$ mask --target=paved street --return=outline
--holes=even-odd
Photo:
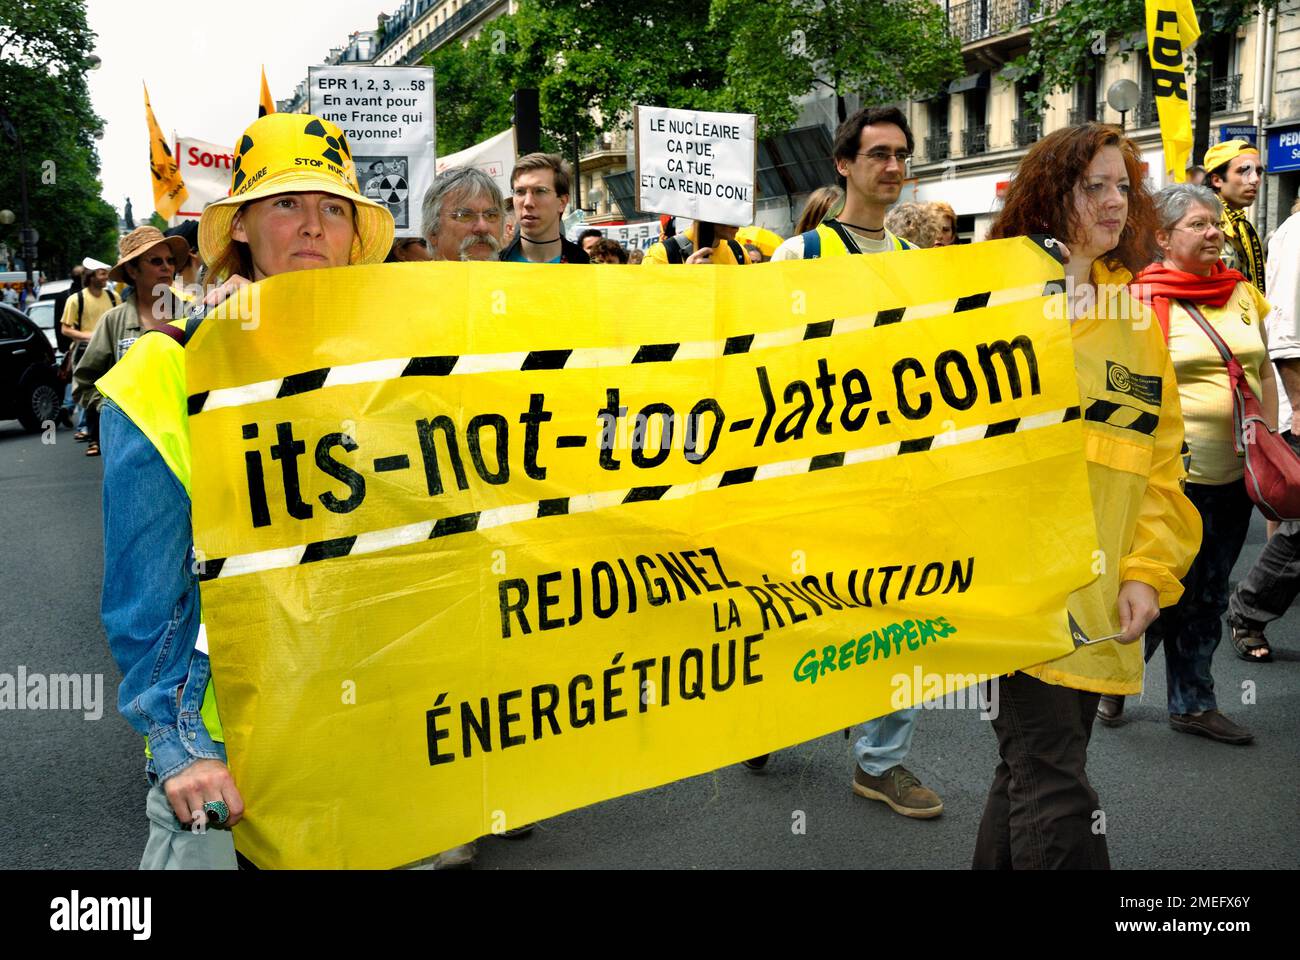
[[[0,866],[26,868],[127,868],[136,866],[145,838],[141,741],[114,709],[119,672],[109,655],[98,613],[102,552],[99,503],[102,460],[86,458],[69,430],[60,430],[52,446],[22,432],[15,421],[0,423],[0,671],[104,674],[105,714],[94,722],[70,711],[0,711]],[[911,822],[850,793],[851,755],[840,733],[781,752],[762,775],[733,767],[568,814],[546,822],[528,839],[481,841],[480,868],[966,868],[996,756],[993,732],[973,711],[935,710],[923,714],[908,766],[943,797],[947,811],[937,821]],[[1254,746],[1232,747],[1176,733],[1166,723],[1163,655],[1152,661],[1144,698],[1130,700],[1126,727],[1095,730],[1088,769],[1105,807],[1112,862],[1116,868],[1294,868],[1300,861],[1300,762],[1300,644],[1295,611],[1271,632],[1276,662],[1257,666],[1236,659],[1225,639],[1213,669],[1223,710],[1256,732]],[[1263,522],[1256,523],[1234,576],[1243,576],[1264,541]],[[1242,684],[1249,679],[1257,685],[1255,705],[1241,705]],[[804,812],[806,834],[791,832],[797,810]]]

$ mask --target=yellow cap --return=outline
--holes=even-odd
[[[356,208],[356,229],[349,262],[353,264],[383,263],[391,247],[394,231],[394,219],[386,206],[360,194],[353,158],[343,132],[334,123],[311,115],[279,112],[259,118],[243,133],[235,152],[229,197],[213,202],[202,213],[199,226],[199,249],[204,262],[211,266],[223,258],[231,244],[230,228],[235,214],[244,204],[283,193],[323,192],[350,200]]]
[[[1215,144],[1206,151],[1202,165],[1207,173],[1245,153],[1259,153],[1258,147],[1243,139],[1234,139]]]

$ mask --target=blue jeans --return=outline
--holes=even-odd
[[[1244,544],[1254,507],[1241,481],[1222,485],[1186,484],[1185,493],[1201,514],[1204,531],[1200,550],[1183,581],[1184,592],[1176,606],[1164,609],[1146,632],[1146,660],[1163,641],[1165,650],[1169,714],[1197,713],[1217,708],[1211,669],[1212,658],[1223,636],[1222,618],[1229,605],[1229,577]]]
[[[854,743],[854,752],[860,767],[868,775],[879,776],[889,769],[901,763],[908,754],[920,708],[912,706],[869,721],[862,726],[862,736]]]

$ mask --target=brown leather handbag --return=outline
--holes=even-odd
[[[1245,456],[1244,479],[1248,495],[1266,518],[1276,521],[1300,520],[1300,458],[1282,436],[1269,428],[1263,416],[1260,402],[1251,389],[1241,365],[1222,338],[1193,302],[1179,301],[1181,305],[1214,343],[1227,367],[1232,394],[1235,441],[1238,454]]]

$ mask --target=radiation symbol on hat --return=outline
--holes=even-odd
[[[241,185],[247,176],[242,169],[242,158],[253,147],[254,142],[246,133],[238,146],[233,165],[233,179],[231,189],[231,194],[237,194]]]
[[[320,120],[313,118],[304,129],[304,134],[323,138],[327,145],[321,156],[339,166],[345,166],[345,157],[350,158],[350,154],[345,137],[335,137],[327,132]]]
[[[405,202],[409,191],[408,185],[403,177],[396,175],[385,175],[378,182],[378,199],[390,206],[396,206]]]

